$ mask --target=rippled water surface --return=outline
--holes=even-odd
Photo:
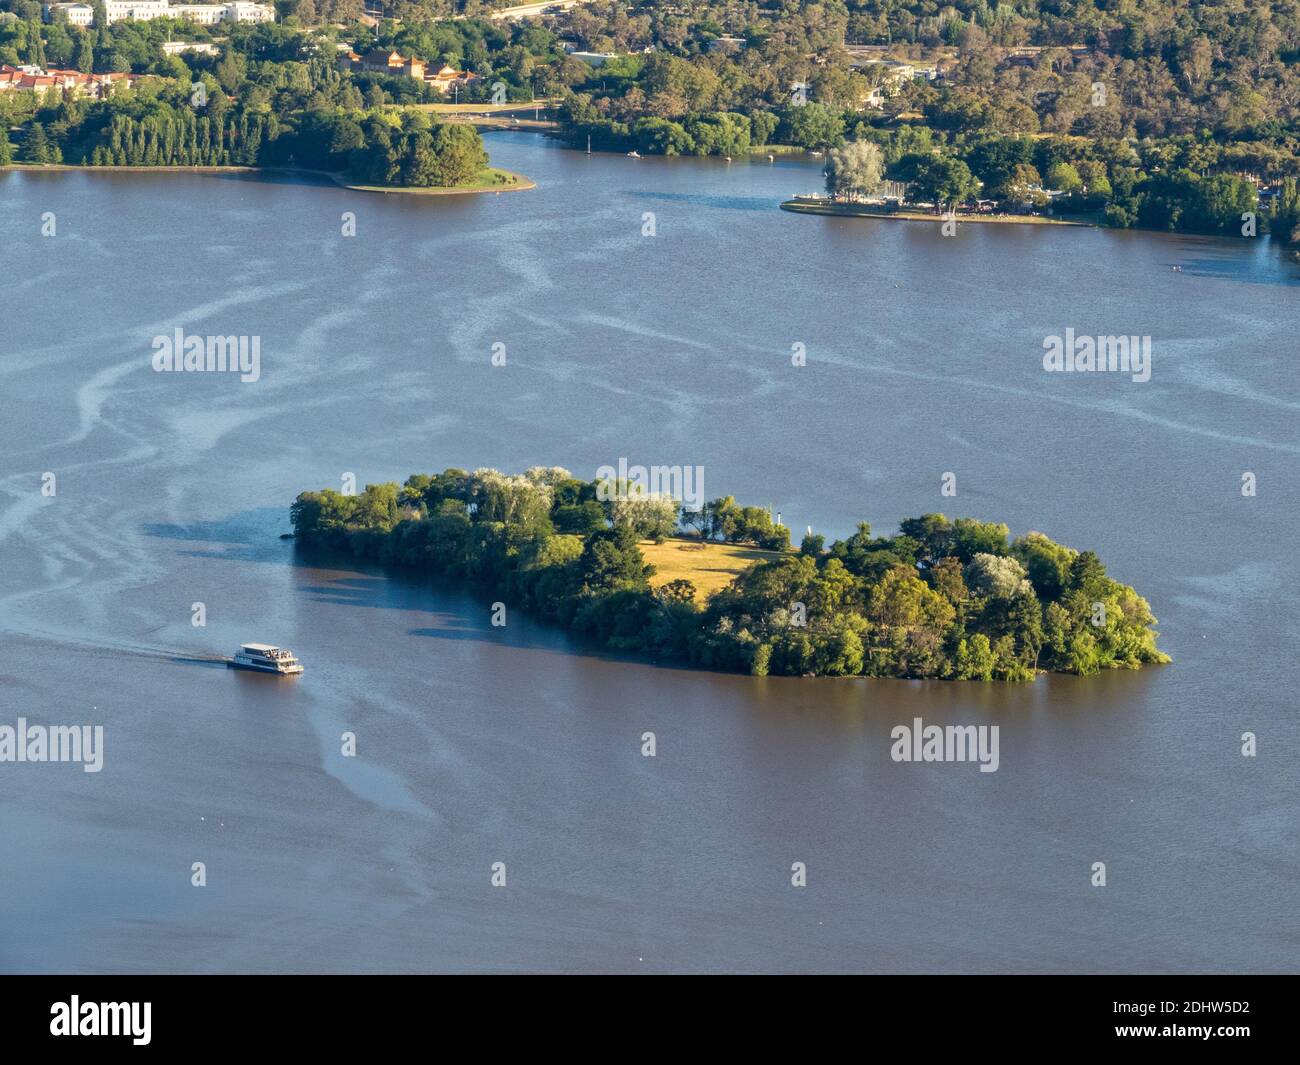
[[[0,764],[0,970],[21,971],[813,970],[930,971],[1294,970],[1300,957],[1296,566],[1300,273],[1265,243],[1075,229],[965,226],[949,240],[934,225],[795,217],[774,204],[818,184],[812,165],[584,157],[526,134],[494,134],[493,159],[540,182],[532,193],[427,200],[225,175],[0,174],[0,225],[9,255],[0,283],[0,719],[105,725],[105,767]],[[494,630],[485,601],[377,571],[307,564],[286,540],[288,504],[299,490],[457,466],[561,464],[586,477],[618,461],[702,464],[706,492],[774,506],[789,525],[844,536],[862,518],[887,533],[904,517],[942,508],[1092,548],[1153,603],[1171,667],[1013,686],[719,676],[609,658],[517,616]],[[1001,725],[1001,769],[891,763],[889,729],[912,719]],[[1152,335],[1153,379],[1043,373],[1042,340],[1065,331]],[[175,330],[261,337],[262,380],[151,371],[151,338]],[[203,660],[248,639],[292,646],[308,666],[296,683],[231,672]],[[358,758],[340,756],[339,734],[356,732]],[[809,887],[789,886],[793,861],[807,863]],[[942,473],[957,474],[957,499],[939,497]],[[1107,863],[1108,886],[1089,886],[1092,862]],[[342,212],[357,213],[357,237],[340,237]],[[1258,758],[1240,756],[1244,731],[1258,735]],[[640,757],[644,731],[657,733],[658,757]],[[206,863],[208,887],[189,886],[193,862]],[[508,866],[505,890],[488,882],[496,861]],[[206,604],[207,628],[190,625],[194,602]],[[47,210],[59,235],[39,236]]]

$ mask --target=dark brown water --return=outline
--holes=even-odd
[[[817,185],[810,166],[584,158],[522,134],[492,139],[493,160],[539,180],[535,193],[439,200],[370,197],[325,187],[192,175],[0,175],[0,213],[9,264],[0,280],[0,720],[105,725],[104,768],[0,763],[0,969],[11,971],[815,970],[956,971],[1295,970],[1300,957],[1296,571],[1300,278],[1267,244],[1062,229],[967,226],[948,240],[934,226],[804,218],[773,209],[779,198]],[[932,510],[1000,520],[1094,550],[1153,603],[1173,666],[1088,679],[1053,677],[1028,686],[753,678],[676,670],[600,656],[518,616],[493,629],[484,598],[356,568],[313,568],[279,537],[297,490],[457,466],[563,464],[584,478],[625,455],[633,462],[703,465],[706,492],[774,506],[792,527],[843,536],[862,518],[888,533],[900,518]],[[1042,338],[1065,331],[1151,335],[1153,379],[1043,373]],[[152,372],[150,339],[175,330],[261,337],[261,380]],[[1000,725],[1000,768],[891,762],[889,729],[913,720]],[[198,661],[248,639],[292,646],[308,667],[298,682],[240,674]],[[357,213],[357,237],[340,237],[341,212]],[[358,758],[340,756],[341,732],[356,733]],[[808,887],[790,886],[794,861],[807,863]],[[944,472],[957,474],[957,498],[939,496]],[[1258,735],[1258,757],[1240,755],[1244,731]],[[58,236],[40,236],[42,212],[55,212]],[[507,887],[490,885],[492,863],[507,863]],[[643,732],[657,734],[657,757],[640,756]],[[1107,887],[1089,885],[1095,861],[1107,863]],[[193,862],[206,863],[208,886],[190,886]],[[192,603],[206,604],[207,627],[191,626]]]

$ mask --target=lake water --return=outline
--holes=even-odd
[[[7,971],[1294,971],[1300,963],[1300,802],[1295,531],[1300,509],[1300,274],[1270,244],[1081,229],[965,225],[950,239],[935,225],[800,217],[775,209],[781,197],[817,188],[816,164],[587,157],[526,133],[489,135],[493,161],[538,180],[537,191],[481,197],[412,198],[226,175],[0,174],[0,208],[8,262],[0,281],[0,723],[103,724],[104,766],[0,764],[0,969]],[[774,507],[792,528],[845,536],[864,518],[883,533],[928,510],[997,520],[1094,551],[1152,602],[1172,666],[1017,686],[730,676],[618,660],[517,616],[493,629],[485,598],[348,565],[311,566],[281,539],[297,491],[457,467],[563,465],[585,478],[619,460],[704,466],[706,493]],[[891,762],[889,729],[914,720],[1000,725],[1000,768]],[[1042,339],[1065,332],[1152,336],[1153,376],[1044,373]],[[152,372],[152,337],[186,333],[260,336],[261,378]],[[249,639],[291,646],[308,667],[296,682],[239,673],[201,661]],[[808,887],[791,887],[791,863],[807,863]],[[356,733],[357,758],[340,755],[342,732]],[[191,887],[192,863],[206,863],[207,887]],[[657,757],[641,757],[643,732],[656,733]],[[1242,733],[1257,735],[1258,756],[1242,757]],[[1093,862],[1106,863],[1107,886],[1090,885]],[[507,886],[491,886],[492,863],[506,863]]]

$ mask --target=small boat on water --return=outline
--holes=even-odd
[[[303,668],[291,651],[270,645],[256,643],[242,644],[232,658],[227,660],[228,667],[284,675],[294,675],[303,673]]]
[[[632,150],[627,153],[628,158],[640,159],[641,157],[640,153],[635,150]]]

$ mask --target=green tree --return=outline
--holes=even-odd
[[[1005,177],[1002,183],[988,190],[992,198],[1008,201],[1013,204],[1037,207],[1045,206],[1049,202],[1049,198],[1042,187],[1042,179],[1037,169],[1030,163],[1017,163]]]
[[[934,203],[937,213],[947,207],[953,208],[974,198],[978,194],[979,184],[965,163],[952,157],[940,156],[922,161],[916,168],[908,197],[914,201]]]
[[[47,65],[43,38],[39,21],[32,20],[27,23],[27,44],[26,63],[43,68]]]
[[[825,540],[823,535],[809,533],[804,536],[800,546],[800,553],[816,557],[821,555],[824,550]]]
[[[996,660],[987,636],[982,633],[975,633],[967,639],[960,639],[956,651],[953,671],[954,679],[991,682]]]
[[[53,154],[45,128],[39,121],[33,121],[28,127],[23,140],[23,156],[28,163],[45,164],[53,162]]]
[[[699,155],[712,155],[735,157],[747,154],[750,148],[751,136],[749,119],[743,114],[723,112],[701,116],[687,125],[686,130],[694,142],[694,152]]]
[[[79,31],[76,36],[76,48],[74,62],[75,68],[84,73],[91,73],[94,69],[94,52],[91,32],[87,31]]]
[[[636,534],[630,527],[624,525],[597,532],[588,539],[578,563],[581,585],[590,594],[648,587],[648,577],[654,568],[646,564],[638,546]]]
[[[218,82],[227,93],[234,95],[238,93],[245,79],[247,66],[246,61],[242,53],[232,48],[225,48],[217,63],[214,72]]]
[[[433,135],[433,148],[436,158],[434,185],[452,187],[473,182],[488,165],[488,157],[480,135],[472,126],[443,124],[438,126]]]
[[[837,146],[843,142],[844,126],[842,112],[819,103],[812,102],[799,106],[788,107],[783,113],[779,133],[784,142],[799,147],[813,149]]]
[[[1083,186],[1083,182],[1078,171],[1072,164],[1065,162],[1058,162],[1050,168],[1047,175],[1048,186],[1052,189],[1062,191],[1068,194],[1081,190]]]
[[[422,131],[407,138],[407,146],[401,172],[401,183],[406,186],[425,187],[442,184],[440,180],[439,160],[433,145],[433,138],[430,133]]]
[[[650,116],[638,119],[633,128],[639,150],[646,154],[662,154],[668,156],[677,156],[695,152],[695,141],[681,124],[667,119]]]
[[[754,146],[765,146],[771,143],[779,124],[779,120],[776,115],[766,111],[755,111],[750,114],[751,128],[751,138]]]

